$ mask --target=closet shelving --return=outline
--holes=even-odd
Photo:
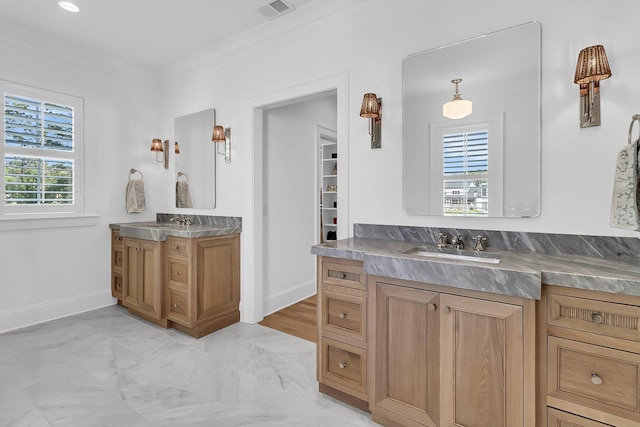
[[[333,140],[324,139],[320,145],[320,162],[319,169],[321,174],[320,179],[321,187],[320,191],[321,195],[320,211],[321,217],[321,231],[322,241],[332,240],[336,240],[338,215],[337,202],[338,189],[337,184],[338,163],[337,152],[337,141]]]

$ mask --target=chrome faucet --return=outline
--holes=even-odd
[[[451,243],[456,249],[463,249],[465,246],[464,242],[461,235],[460,234],[457,234],[451,238]]]
[[[475,251],[484,251],[486,247],[486,244],[487,238],[480,235],[476,236],[471,239],[475,241],[474,250]]]
[[[440,233],[437,235],[436,248],[443,248],[447,246],[447,240],[448,236],[447,235],[443,233]]]

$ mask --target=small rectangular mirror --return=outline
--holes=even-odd
[[[183,208],[189,205],[185,200],[191,200],[191,208],[204,209],[214,209],[216,202],[216,167],[215,144],[211,141],[213,128],[215,124],[215,110],[212,108],[176,118],[174,122],[174,141],[178,143],[180,152],[175,154],[176,192],[176,207]],[[170,143],[170,150],[174,149],[174,145]],[[184,193],[188,190],[188,195]]]

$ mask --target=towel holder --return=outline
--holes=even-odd
[[[189,178],[187,174],[182,172],[178,172],[177,175],[177,181],[179,181],[180,177],[185,176],[183,177],[187,177],[186,178],[185,182],[188,182]]]
[[[640,114],[635,114],[632,116],[632,120],[629,128],[628,139],[628,144],[631,144],[632,142],[632,134],[634,122],[638,121],[640,125]]]
[[[141,176],[143,180],[144,178],[143,173],[137,169],[131,168],[130,171],[129,175],[129,179],[131,179],[131,175],[136,174],[134,173],[139,173]]]

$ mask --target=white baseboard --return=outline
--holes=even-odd
[[[263,307],[264,313],[264,317],[290,305],[298,302],[316,294],[316,284],[315,279],[289,288],[272,295],[265,295]]]
[[[71,297],[43,303],[26,306],[0,312],[0,333],[6,332],[25,327],[61,318],[115,304],[116,300],[111,295],[110,290],[98,292]]]

